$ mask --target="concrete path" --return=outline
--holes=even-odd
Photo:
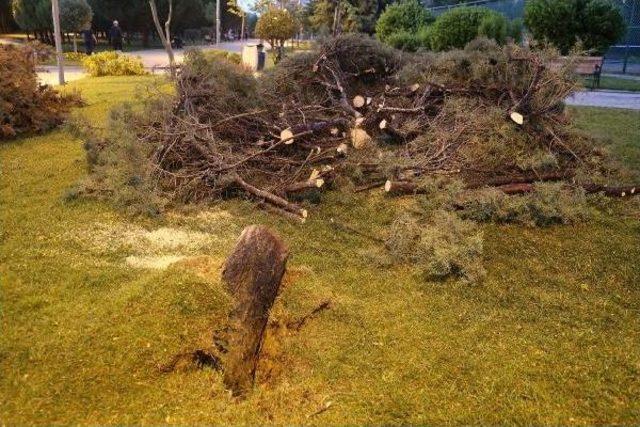
[[[124,52],[125,54],[137,57],[141,59],[145,68],[151,72],[153,72],[154,67],[168,67],[168,59],[166,53],[163,49],[148,49],[128,52]],[[239,53],[242,51],[242,47],[247,44],[257,44],[258,40],[251,40],[239,41],[221,43],[220,45],[208,45],[190,46],[186,49],[194,48],[205,50],[222,50]],[[38,68],[38,75],[39,79],[43,84],[58,85],[57,68],[54,66],[42,66]],[[87,76],[79,66],[65,66],[65,80],[69,82],[77,80]],[[184,52],[187,49],[174,50],[175,59],[178,64],[184,60]]]
[[[584,91],[578,92],[567,98],[566,102],[568,105],[601,107],[640,110],[640,93],[635,92],[613,91],[607,91],[600,90],[596,91]]]
[[[57,66],[38,66],[37,69],[38,80],[43,84],[47,84],[51,86],[55,86],[58,85],[58,71]],[[70,82],[78,80],[83,78],[87,76],[81,67],[75,66],[65,66],[65,81]]]
[[[174,50],[174,55],[177,63],[181,63],[184,58],[184,52],[189,49],[199,49],[204,51],[209,50],[222,50],[231,52],[240,53],[244,45],[251,44],[257,44],[259,40],[254,40],[253,39],[242,41],[224,42],[217,45],[213,44],[190,46],[184,49]],[[168,66],[168,59],[165,51],[161,49],[151,49],[147,50],[139,50],[125,53],[129,55],[140,57],[145,67],[145,68],[162,67]]]

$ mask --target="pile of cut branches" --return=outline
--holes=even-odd
[[[78,95],[62,95],[49,86],[39,84],[35,70],[35,53],[34,48],[8,45],[0,45],[0,140],[14,137],[18,134],[28,132],[42,132],[61,124],[71,107],[80,103]]]
[[[176,83],[177,94],[166,103],[154,103],[145,113],[120,124],[136,137],[135,144],[150,164],[140,170],[134,182],[146,181],[168,199],[186,202],[241,195],[255,199],[261,206],[286,216],[304,220],[308,212],[293,201],[299,192],[326,188],[338,177],[345,177],[363,189],[384,185],[389,194],[420,193],[425,179],[444,176],[464,182],[468,187],[501,186],[507,191],[524,192],[533,181],[557,181],[585,185],[586,191],[599,191],[617,172],[588,137],[574,129],[564,107],[564,99],[577,88],[569,62],[561,68],[549,66],[555,57],[553,52],[533,51],[513,45],[501,47],[487,40],[475,40],[466,49],[439,54],[403,54],[365,36],[347,35],[325,41],[313,52],[295,55],[257,79],[237,65],[222,61],[209,61],[198,51],[189,54]],[[107,138],[91,156],[99,160],[102,152],[111,152],[119,141]],[[623,189],[608,191],[620,195]]]

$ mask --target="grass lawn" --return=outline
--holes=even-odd
[[[628,91],[640,91],[640,80],[636,80],[621,78],[606,76],[602,76],[599,89],[619,90]],[[584,83],[587,88],[592,87],[590,82],[587,78]]]
[[[223,203],[200,211],[177,211],[156,219],[126,217],[101,201],[64,201],[63,194],[86,173],[82,143],[63,129],[0,144],[0,396],[1,424],[287,424],[638,424],[640,420],[640,217],[637,203],[612,201],[610,210],[587,224],[536,229],[513,226],[485,226],[487,281],[477,286],[425,282],[410,266],[389,266],[377,255],[380,244],[332,228],[331,217],[379,235],[407,201],[388,202],[378,193],[354,196],[329,193],[324,204],[311,210],[311,219],[303,226],[272,217],[242,202]],[[283,290],[274,309],[254,392],[246,401],[234,402],[224,389],[219,372],[184,368],[165,374],[157,368],[178,353],[210,346],[212,331],[221,325],[230,304],[219,282],[220,266],[242,228],[251,223],[269,224],[289,243],[292,255]],[[640,112],[593,109],[573,109],[580,127],[607,138],[607,144],[632,167],[640,167]],[[146,77],[84,79],[69,86],[80,88],[89,105],[77,111],[96,124],[103,122],[111,104],[143,95]],[[277,325],[304,315],[326,299],[333,303],[297,333]],[[161,266],[171,256],[185,258],[166,269],[139,268]]]

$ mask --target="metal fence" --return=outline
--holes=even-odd
[[[640,0],[611,0],[618,6],[624,17],[627,24],[627,32],[623,38],[610,48],[605,57],[604,71],[614,73],[629,73],[640,74]],[[461,4],[455,0],[451,0],[451,4],[439,6],[429,7],[430,12],[437,16],[451,9],[462,6],[483,6],[501,13],[510,19],[523,18],[526,0],[478,0]]]
[[[525,0],[475,0],[477,1],[467,2],[462,4],[452,1],[452,4],[434,7],[430,7],[429,10],[436,16],[437,16],[451,9],[462,6],[483,6],[497,11],[508,17],[509,19],[522,18],[524,14],[524,8]]]

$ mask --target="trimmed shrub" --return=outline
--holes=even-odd
[[[137,58],[115,52],[110,51],[108,52],[103,52],[84,57],[82,61],[83,67],[87,73],[94,77],[103,76],[116,76],[143,75],[147,74],[141,60]]]
[[[504,16],[496,12],[484,7],[458,7],[447,12],[441,15],[432,26],[430,32],[431,48],[437,51],[448,50],[454,48],[462,48],[468,43],[480,35],[494,39],[500,43],[504,43],[507,35],[508,22]]]
[[[421,42],[417,34],[406,31],[400,31],[391,34],[386,38],[386,43],[393,47],[404,51],[413,52],[417,51],[421,46]]]
[[[233,52],[224,51],[220,50],[205,50],[207,51],[202,51],[202,55],[208,60],[225,60],[231,62],[235,64],[241,64],[242,58],[240,54]]]
[[[517,18],[512,20],[508,24],[508,35],[513,41],[517,43],[521,43],[523,38],[523,22],[521,18]]]
[[[395,35],[398,33],[407,33],[414,36],[423,28],[435,21],[435,17],[416,0],[405,0],[400,2],[389,5],[381,15],[376,24],[376,34],[379,40],[394,46],[393,42],[397,43],[404,39],[407,45],[412,45],[407,34]]]
[[[509,25],[507,19],[502,15],[496,13],[494,14],[490,14],[482,19],[478,28],[478,35],[486,37],[494,40],[500,44],[505,44],[508,34],[508,29]]]
[[[625,34],[626,26],[623,16],[616,6],[609,0],[531,0],[526,3],[525,10],[525,24],[535,39],[553,44],[564,54],[568,54],[577,43],[581,42],[583,48],[599,53],[604,53],[608,48]]]
[[[78,95],[62,95],[49,86],[38,84],[37,77],[35,70],[33,50],[29,48],[16,47],[9,45],[0,45],[0,140],[14,137],[19,134],[29,132],[40,132],[48,130],[62,123],[71,107],[81,103]]]

